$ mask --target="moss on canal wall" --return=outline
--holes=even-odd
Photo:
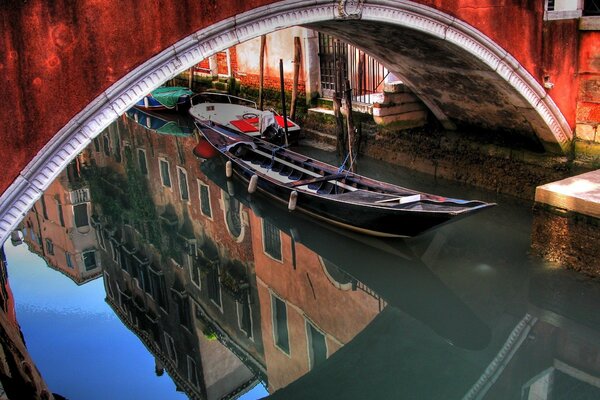
[[[591,276],[600,277],[600,264],[598,260],[598,243],[600,243],[600,219],[562,210],[546,205],[536,203],[533,210],[532,239],[532,248],[535,254],[549,261]]]
[[[586,171],[586,167],[576,167],[568,157],[563,157],[548,155],[529,150],[526,143],[511,144],[500,134],[496,135],[458,132],[445,131],[432,123],[420,128],[401,130],[396,128],[377,126],[370,115],[356,114],[355,123],[361,126],[362,134],[360,153],[367,156],[438,177],[451,180],[526,199],[533,199],[537,186],[565,178],[579,172]],[[304,125],[306,138],[322,142],[335,143],[335,138],[321,133],[334,131],[335,127],[333,116],[326,114],[309,112]]]

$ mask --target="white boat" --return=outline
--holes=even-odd
[[[274,143],[285,143],[284,118],[273,110],[259,110],[255,102],[239,97],[221,93],[203,92],[192,97],[192,106],[189,110],[190,115],[197,121],[212,121],[220,125],[225,126],[233,130],[250,136],[259,137]],[[288,142],[297,142],[300,126],[287,118]]]

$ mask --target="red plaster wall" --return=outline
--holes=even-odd
[[[582,31],[579,44],[579,66],[578,70],[579,78],[577,112],[576,116],[578,123],[587,123],[596,124],[600,123],[600,31]]]
[[[168,46],[198,30],[221,20],[258,6],[273,3],[275,0],[183,0],[170,2],[109,0],[54,1],[32,0],[25,2],[0,2],[0,72],[4,80],[0,86],[0,94],[5,105],[0,112],[3,127],[0,133],[0,147],[11,150],[11,156],[0,159],[0,192],[4,191],[33,157],[73,116],[112,84],[131,70]],[[565,60],[544,56],[543,35],[543,2],[536,0],[420,0],[418,2],[438,9],[467,22],[487,35],[517,58],[521,64],[541,82],[544,71],[553,71],[557,82],[569,81],[571,68],[563,68]],[[570,110],[575,99],[558,95],[559,87],[551,93],[571,123],[575,120]],[[568,26],[557,29],[565,36],[569,36]]]

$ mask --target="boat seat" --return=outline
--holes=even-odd
[[[288,177],[287,176],[293,171],[291,170],[293,169],[288,166],[283,166],[279,172],[280,175]]]
[[[295,182],[291,184],[292,187],[296,187],[305,185],[309,185],[315,183],[326,181],[334,180],[338,180],[344,178],[348,174],[344,173],[340,173],[342,174],[334,174],[316,177],[310,178]]]
[[[297,181],[303,177],[304,173],[301,171],[293,170],[292,172],[288,177],[290,180]]]
[[[272,171],[276,172],[280,172],[284,166],[280,163],[275,163],[271,169]]]
[[[325,182],[325,184],[319,189],[317,191],[318,194],[330,194],[334,191],[335,187],[335,185],[334,185],[329,182]]]
[[[324,182],[322,181],[318,182],[316,182],[308,184],[308,189],[315,190],[317,190],[322,186]]]

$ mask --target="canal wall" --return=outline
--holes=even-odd
[[[533,200],[537,186],[564,178],[578,172],[590,170],[592,165],[577,163],[565,156],[552,156],[527,149],[527,144],[516,148],[507,146],[500,134],[492,135],[476,132],[457,132],[447,131],[432,123],[419,128],[399,130],[375,124],[371,115],[358,113],[353,113],[354,119],[361,132],[360,154],[441,178],[447,179],[526,199]],[[303,124],[305,138],[308,144],[319,147],[324,146],[335,146],[335,121],[333,115],[325,110],[318,112],[309,112]],[[357,164],[360,172],[360,156]]]
[[[600,277],[600,263],[598,259],[598,245],[600,241],[600,219],[585,215],[580,213],[559,208],[540,203],[536,203],[533,209],[532,238],[532,247],[533,253],[552,263],[595,277]]]

